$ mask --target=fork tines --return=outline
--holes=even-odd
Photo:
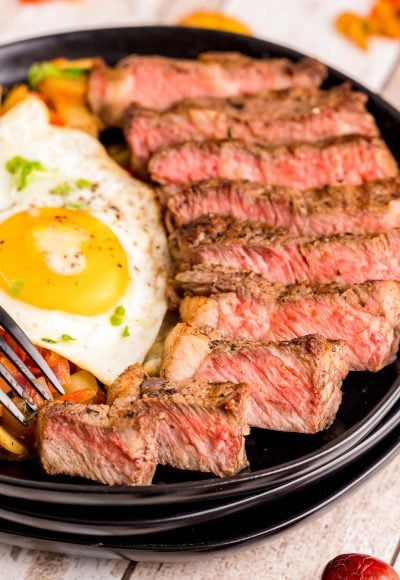
[[[0,305],[0,325],[15,341],[20,347],[31,359],[44,376],[60,394],[64,394],[64,390],[57,378],[43,357],[23,331],[5,310]],[[26,365],[1,335],[0,337],[0,350],[11,363],[18,369],[21,374],[45,400],[51,400],[52,396],[46,386],[37,379]],[[0,363],[0,375],[6,382],[17,396],[21,398],[32,412],[36,411],[37,407],[31,397],[11,374],[4,364]],[[23,414],[13,401],[9,398],[5,392],[0,389],[0,401],[17,420],[26,425],[27,422]]]

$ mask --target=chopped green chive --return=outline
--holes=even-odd
[[[44,80],[49,77],[56,77],[68,79],[78,78],[87,74],[87,70],[76,67],[73,67],[62,69],[50,62],[37,62],[32,64],[28,72],[28,81],[30,86],[35,89]]]
[[[76,211],[90,211],[91,207],[87,204],[81,203],[69,203],[64,205],[65,208],[68,209]]]
[[[130,335],[129,327],[127,326],[125,326],[122,332],[122,337],[129,337]]]
[[[36,172],[46,172],[46,168],[38,161],[28,160],[23,158],[19,156],[15,156],[6,162],[6,168],[8,172],[14,176],[15,183],[18,191],[20,191],[27,187]]]
[[[63,182],[58,185],[51,190],[50,193],[52,194],[64,196],[69,195],[72,191],[73,189],[71,185],[67,182]]]
[[[110,320],[111,325],[116,326],[120,326],[125,320],[125,313],[126,315],[125,308],[122,306],[117,306],[115,309],[113,314],[111,315]]]
[[[233,134],[232,129],[231,127],[228,127],[227,132],[227,137],[228,139],[232,139],[233,138]]]
[[[61,340],[65,342],[73,341],[77,340],[68,334],[62,334],[61,336]]]
[[[55,344],[58,342],[55,340],[50,338],[44,337],[46,338],[41,338],[41,341],[47,343],[51,344]]]
[[[14,279],[10,281],[9,290],[9,294],[14,298],[18,297],[22,289],[25,284],[25,280],[21,279]]]
[[[94,184],[90,181],[86,179],[82,178],[75,180],[75,184],[77,188],[82,189],[86,188],[90,189],[92,188]]]

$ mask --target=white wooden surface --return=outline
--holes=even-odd
[[[72,557],[17,548],[0,544],[0,580],[152,580],[208,580],[221,579],[236,580],[252,578],[264,580],[317,580],[326,562],[338,553],[352,551],[369,553],[391,562],[400,573],[400,456],[363,486],[326,513],[283,535],[242,552],[188,563],[146,563]],[[0,0],[0,42],[58,31],[102,26],[157,23],[172,24],[182,15],[195,9],[220,9],[240,18],[250,26],[258,36],[270,39],[317,56],[361,80],[400,108],[400,66],[396,66],[399,55],[399,43],[380,40],[374,42],[371,51],[363,53],[336,35],[332,28],[332,17],[341,10],[355,8],[362,11],[370,4],[369,0],[246,0],[98,0],[54,1],[38,6],[20,6],[16,0]]]

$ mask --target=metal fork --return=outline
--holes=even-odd
[[[21,348],[32,360],[43,375],[53,386],[59,394],[64,394],[64,390],[57,378],[43,357],[24,332],[7,312],[0,305],[0,325],[15,341]],[[36,378],[26,365],[0,334],[0,350],[5,356],[20,372],[40,395],[46,400],[51,400],[52,396],[48,389]],[[25,402],[27,406],[33,413],[37,411],[37,406],[34,402],[31,397],[16,380],[5,366],[0,361],[0,375],[17,395]],[[29,423],[21,411],[4,391],[0,388],[0,401],[9,412],[19,421],[25,426]]]

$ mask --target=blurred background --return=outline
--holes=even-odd
[[[184,22],[188,24],[230,29],[240,32],[245,32],[292,47],[319,58],[355,78],[377,92],[383,92],[387,98],[399,106],[400,100],[397,96],[397,74],[393,76],[399,55],[400,13],[400,0],[134,0],[0,0],[1,17],[0,24],[0,42],[4,43],[23,38],[68,30],[123,25],[174,24]]]

